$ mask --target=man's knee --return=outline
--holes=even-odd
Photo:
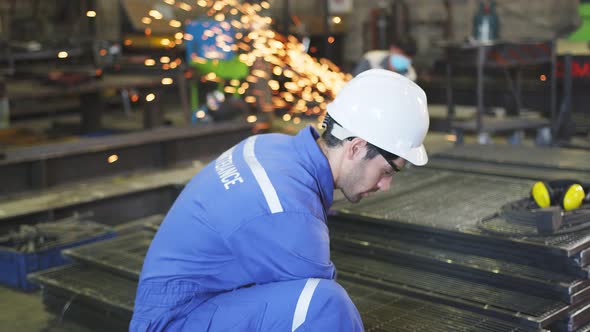
[[[318,297],[319,302],[323,302],[323,306],[332,307],[332,310],[336,308],[340,310],[353,308],[356,312],[356,308],[353,303],[345,289],[339,284],[333,280],[323,280],[318,284],[317,294],[313,295]]]
[[[333,280],[327,280],[323,279],[318,283],[309,307],[308,318],[306,321],[306,331],[320,331],[324,330],[343,331],[363,331],[362,321],[359,313],[349,296],[342,286]]]

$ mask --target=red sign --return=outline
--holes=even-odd
[[[590,78],[590,58],[588,59],[572,59],[570,71],[573,78]],[[563,59],[557,61],[556,67],[556,71],[557,77],[563,77],[566,69]]]

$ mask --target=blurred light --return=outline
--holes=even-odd
[[[105,49],[100,49],[99,53],[102,57],[103,56],[107,55],[107,50]]]
[[[139,96],[136,94],[132,94],[130,98],[132,102],[137,102],[139,100]]]
[[[150,36],[152,32],[153,31],[149,28],[147,28],[144,30],[144,33],[146,36]]]
[[[188,41],[192,41],[193,40],[193,36],[191,34],[185,33],[184,35],[184,39]]]
[[[131,44],[133,43],[131,39],[125,39],[124,41],[124,45],[127,46],[133,45]]]
[[[287,122],[288,121],[290,121],[292,117],[291,116],[290,114],[284,114],[282,118],[283,120]]]
[[[297,117],[293,118],[293,123],[295,124],[299,124],[301,122],[301,118]]]
[[[144,65],[147,66],[154,66],[156,63],[157,62],[153,59],[147,59],[144,61]]]
[[[256,102],[256,98],[253,96],[248,96],[243,99],[248,103],[254,103]]]
[[[186,11],[190,11],[192,10],[192,6],[189,5],[189,4],[182,2],[181,1],[178,5],[178,7]]]
[[[540,80],[544,82],[548,79],[547,78],[546,75],[542,74],[541,76],[540,74]]]
[[[168,63],[170,62],[170,58],[167,56],[163,56],[160,58],[160,62],[163,63]]]
[[[269,80],[268,83],[269,87],[273,90],[279,90],[280,86],[279,82],[275,80]]]
[[[198,0],[197,3],[200,7],[206,7],[207,5],[207,1],[205,0]]]
[[[341,22],[341,18],[338,16],[334,16],[332,19],[333,23],[336,24],[340,24]]]
[[[164,0],[164,2],[170,5],[174,5],[175,4],[175,0]]]
[[[257,119],[256,115],[249,115],[246,120],[247,120],[248,123],[253,123],[257,121]]]
[[[145,99],[147,102],[151,102],[151,101],[155,100],[155,94],[153,93],[151,93],[147,95]]]
[[[263,7],[261,8],[268,9],[270,8],[270,6],[269,2],[265,1],[263,1],[259,4]]]
[[[169,23],[170,26],[175,28],[179,28],[183,25],[182,24],[180,21],[176,20],[171,20]],[[181,38],[176,38],[179,39]]]
[[[58,58],[66,58],[68,57],[68,53],[65,51],[60,51],[58,54]]]
[[[113,163],[117,161],[118,160],[118,156],[115,154],[111,155],[107,158],[108,163]]]
[[[162,79],[161,83],[164,85],[168,85],[173,84],[173,79],[168,77],[166,77]]]
[[[92,10],[90,10],[86,12],[86,16],[89,17],[94,18],[92,17],[96,17],[96,12]]]
[[[160,40],[160,44],[164,46],[168,46],[170,44],[170,40],[166,38],[164,38]]]
[[[176,62],[172,62],[169,64],[170,68],[171,69],[175,69],[177,67],[177,63]]]
[[[177,32],[176,34],[175,32],[174,38],[177,39],[183,39],[184,35],[182,32]]]
[[[196,117],[200,119],[204,118],[206,114],[205,113],[203,110],[199,110],[196,114]]]
[[[228,86],[224,87],[224,92],[231,94],[235,93],[236,92],[236,88],[231,86]]]
[[[147,24],[151,24],[152,20],[151,18],[147,17],[143,17],[141,20],[142,23]]]
[[[450,142],[456,142],[457,140],[457,139],[456,135],[452,134],[447,134],[449,135],[445,135],[445,139]]]
[[[333,36],[329,36],[328,38],[328,42],[331,44],[335,42],[333,41],[335,40]]]
[[[148,16],[152,16],[155,19],[159,20],[163,18],[163,16],[159,11],[155,10],[150,10],[148,14],[150,15]]]

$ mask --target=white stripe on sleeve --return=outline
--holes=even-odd
[[[283,209],[275,189],[265,170],[256,158],[254,149],[257,136],[249,137],[245,143],[243,154],[244,154],[244,158],[251,170],[263,193],[272,214],[283,212]]]

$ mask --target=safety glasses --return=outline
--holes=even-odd
[[[376,147],[379,153],[387,162],[393,169],[396,173],[401,171],[401,169],[392,161],[399,158],[400,157],[396,155],[386,151],[378,147]]]

